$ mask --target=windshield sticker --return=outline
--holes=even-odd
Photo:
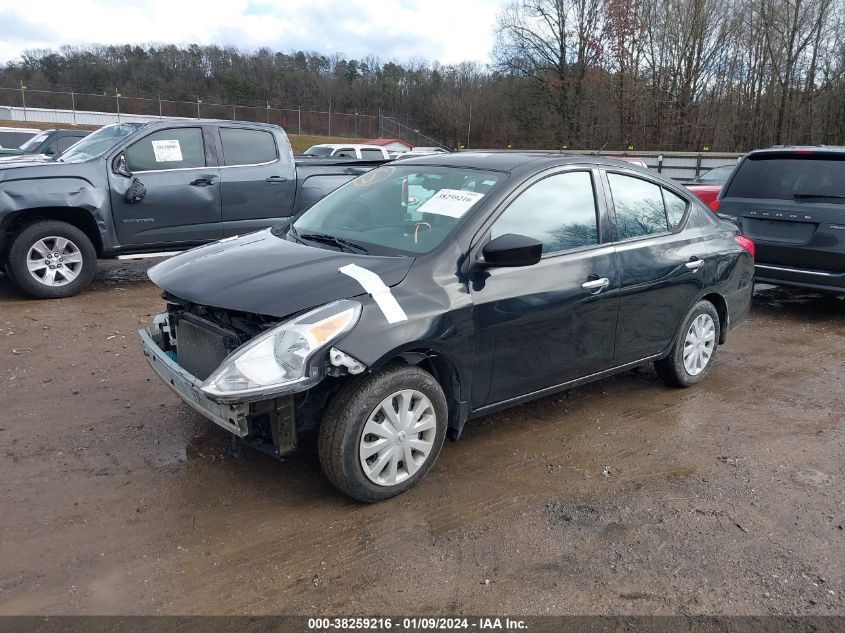
[[[152,145],[156,162],[181,162],[183,159],[180,144],[178,140],[153,140]]]
[[[372,185],[385,180],[394,174],[395,170],[395,167],[386,166],[366,172],[352,181],[352,185],[359,187],[368,187]]]
[[[391,324],[407,320],[407,315],[392,294],[389,288],[375,272],[354,264],[349,264],[337,269],[342,273],[356,280],[366,292],[370,294],[384,315],[387,321]]]
[[[448,216],[454,218],[460,218],[478,201],[485,196],[484,194],[475,192],[447,189],[442,189],[430,198],[417,209],[418,212]]]

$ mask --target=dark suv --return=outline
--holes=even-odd
[[[824,292],[845,293],[845,147],[777,147],[752,152],[745,156],[722,190],[717,208],[718,214],[738,223],[744,235],[752,239],[756,246],[756,281],[780,285],[801,287]]]

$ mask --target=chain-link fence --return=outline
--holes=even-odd
[[[15,88],[0,87],[0,119],[6,117],[13,120],[74,124],[101,125],[113,122],[162,118],[192,118],[237,120],[263,122],[279,125],[289,133],[358,138],[400,138],[412,144],[445,147],[441,142],[422,132],[418,121],[409,116],[382,113],[338,112],[328,108],[281,107],[267,102],[263,104],[227,104],[210,102],[199,97],[194,101],[175,100],[162,97],[127,97],[119,93],[107,94],[80,93],[73,91],[35,90],[23,86]]]

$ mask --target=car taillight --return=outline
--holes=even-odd
[[[708,205],[712,210],[714,213],[718,212],[718,209],[720,205],[720,201],[717,197],[716,199],[712,200]]]
[[[753,242],[749,239],[745,237],[740,235],[741,236],[735,236],[735,241],[748,251],[752,256],[752,258],[755,258],[755,246]]]

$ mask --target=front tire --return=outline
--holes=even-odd
[[[376,502],[402,494],[418,483],[429,471],[441,450],[446,432],[448,411],[445,397],[440,386],[431,374],[417,367],[401,365],[389,368],[350,382],[333,399],[327,410],[320,428],[318,447],[321,464],[328,479],[345,494],[359,501]]]
[[[84,232],[72,225],[64,222],[48,220],[34,223],[25,227],[15,235],[7,256],[6,271],[15,285],[34,298],[49,299],[69,297],[77,294],[92,282],[96,273],[97,257],[96,251],[91,241]]]
[[[658,374],[668,385],[683,388],[690,387],[701,382],[710,370],[716,357],[721,326],[717,310],[712,303],[702,300],[695,304],[686,317],[679,331],[672,349],[667,357],[655,362],[655,367]]]

